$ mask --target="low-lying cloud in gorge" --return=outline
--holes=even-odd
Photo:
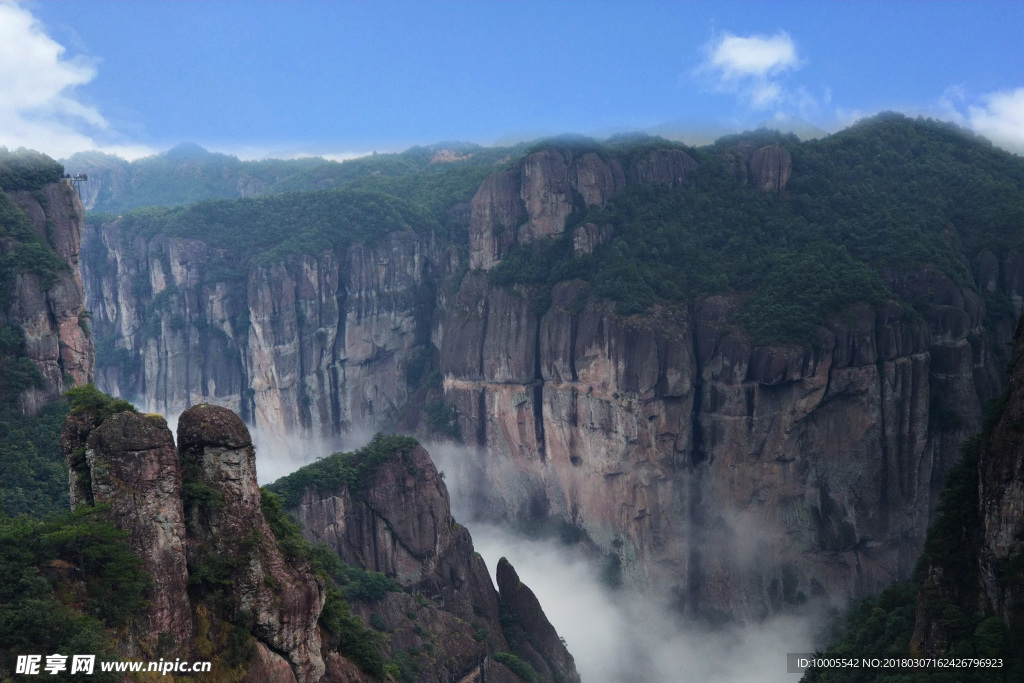
[[[483,504],[492,514],[497,506],[487,491],[478,490],[480,478],[470,463],[487,456],[466,448],[437,443],[425,444],[439,470],[445,472],[455,517],[470,530],[476,550],[482,555],[493,576],[498,561],[503,555],[512,563],[523,582],[535,592],[547,616],[572,652],[583,682],[635,683],[698,681],[704,683],[794,681],[795,675],[787,672],[786,653],[813,651],[814,635],[820,631],[820,618],[810,615],[780,615],[759,623],[710,628],[685,622],[669,608],[670,596],[644,595],[628,590],[612,590],[602,581],[603,559],[577,546],[566,546],[558,538],[532,538],[506,527],[480,520],[474,508]],[[511,468],[496,479],[514,483],[518,473]],[[758,562],[756,554],[745,559]]]

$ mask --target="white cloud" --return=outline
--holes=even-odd
[[[739,36],[726,32],[716,37],[705,48],[706,54],[705,61],[697,68],[696,75],[706,78],[710,76],[717,90],[738,95],[754,109],[763,110],[781,105],[790,98],[779,80],[785,72],[799,68],[800,62],[795,44],[787,32],[781,31],[771,36]]]
[[[982,97],[982,106],[969,106],[967,110],[967,120],[970,127],[976,132],[990,139],[994,143],[1008,150],[1024,154],[1024,87],[1013,90],[991,93]]]
[[[786,32],[780,32],[773,36],[757,36],[743,37],[725,33],[711,44],[709,64],[714,68],[720,70],[724,78],[731,79],[750,77],[763,78],[787,69],[794,68],[799,64],[794,43]]]
[[[98,109],[83,102],[75,96],[74,89],[91,81],[96,75],[96,62],[82,57],[66,58],[65,48],[47,35],[45,28],[25,7],[9,1],[0,1],[0,144],[13,148],[24,146],[42,151],[56,158],[65,157],[77,151],[99,149],[131,158],[150,154],[154,151],[141,145],[105,144],[98,142],[97,135],[109,141],[116,138],[116,134]]]

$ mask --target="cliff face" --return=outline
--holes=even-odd
[[[83,225],[84,209],[78,195],[66,181],[46,184],[37,191],[12,191],[7,194],[35,231],[68,267],[55,272],[52,284],[47,285],[39,274],[29,270],[14,272],[9,290],[5,291],[1,324],[24,330],[24,354],[36,365],[43,377],[43,385],[26,388],[19,397],[10,397],[18,401],[24,415],[36,415],[45,403],[55,399],[74,384],[79,385],[93,381],[93,349],[85,311],[85,298],[79,272],[79,247]]]
[[[240,282],[224,275],[234,267],[230,255],[193,240],[131,236],[112,225],[88,231],[85,246],[91,257],[83,267],[101,345],[100,385],[118,395],[135,397],[150,409],[173,413],[205,400],[235,410],[250,422],[272,429],[326,437],[350,430],[354,426],[395,421],[411,395],[404,369],[427,348],[437,271],[446,268],[444,254],[412,233],[395,233],[376,247],[357,246],[342,254],[326,252],[317,257],[297,256],[257,267]]]
[[[147,592],[148,607],[118,639],[122,655],[133,657],[173,656],[214,659],[214,675],[230,675],[233,680],[288,683],[379,680],[338,652],[346,648],[386,649],[384,654],[423,653],[413,670],[416,681],[513,681],[517,678],[493,655],[510,651],[499,618],[502,603],[467,531],[452,520],[446,488],[428,455],[420,446],[375,468],[373,476],[356,489],[309,489],[296,511],[311,541],[324,541],[357,571],[381,571],[398,580],[401,590],[351,600],[356,615],[341,635],[320,623],[326,596],[325,578],[314,574],[309,561],[287,553],[263,513],[250,434],[238,416],[224,408],[200,403],[180,416],[176,448],[163,417],[126,411],[108,416],[96,405],[68,416],[60,442],[70,467],[73,507],[105,505],[103,514],[122,531],[153,581]],[[532,643],[561,642],[534,599],[521,632]],[[572,658],[562,647],[554,664],[539,670],[543,681],[578,680]],[[368,636],[364,621],[390,633],[386,640]]]
[[[83,270],[98,332],[126,362],[100,367],[101,386],[166,411],[204,400],[229,406],[257,425],[316,435],[334,435],[356,426],[419,428],[414,369],[425,357],[441,371],[445,404],[455,408],[462,439],[482,454],[469,463],[479,510],[496,517],[532,520],[551,517],[578,527],[622,564],[627,585],[672,589],[686,611],[757,618],[820,596],[838,602],[873,592],[911,571],[958,443],[979,427],[981,405],[1001,387],[1002,349],[1023,306],[1024,258],[982,252],[971,274],[981,292],[1006,295],[1013,311],[989,312],[979,294],[931,267],[882,273],[888,287],[906,301],[924,302],[915,315],[894,304],[856,307],[825,325],[813,346],[757,346],[731,322],[742,301],[717,295],[624,318],[577,281],[555,286],[550,307],[540,315],[530,289],[493,288],[485,274],[516,245],[562,234],[585,207],[603,204],[629,180],[679,187],[698,164],[682,150],[654,149],[637,155],[626,166],[597,154],[552,150],[539,151],[484,180],[470,204],[469,274],[461,275],[457,256],[412,233],[395,233],[380,245],[258,264],[240,281],[216,275],[230,257],[193,241],[135,236],[113,223],[85,235],[90,257]],[[791,171],[791,157],[783,147],[739,144],[723,153],[737,180],[774,193],[785,190]],[[586,224],[573,232],[576,253],[587,253],[611,236],[611,227]],[[406,571],[400,553],[390,560],[397,573]]]
[[[946,492],[940,517],[929,533],[928,545],[922,563],[911,648],[916,652],[933,656],[963,650],[962,641],[973,639],[984,647],[1001,646],[1007,654],[1018,655],[1024,645],[1024,596],[1020,588],[1021,567],[1024,560],[1024,365],[1024,318],[1017,326],[1008,384],[986,420],[986,428],[978,439],[967,444],[957,480]],[[999,633],[990,624],[994,620],[1003,631],[1001,639],[983,641],[985,633]],[[978,621],[989,626],[973,629]]]
[[[414,445],[400,455],[375,466],[364,481],[329,486],[313,481],[302,493],[300,502],[291,510],[308,541],[326,544],[347,563],[383,573],[398,582],[404,592],[389,592],[382,598],[356,605],[356,609],[368,619],[376,613],[391,636],[390,648],[393,653],[403,649],[418,652],[430,643],[431,657],[418,659],[419,680],[503,680],[511,674],[489,656],[512,650],[522,654],[543,681],[579,681],[575,665],[534,597],[517,633],[512,633],[500,614],[517,609],[520,602],[508,597],[508,587],[497,593],[480,555],[474,552],[470,533],[452,518],[447,487],[424,449]],[[499,566],[499,581],[503,570],[515,572],[503,557]],[[541,657],[529,644],[544,643]],[[515,579],[518,592],[530,592]]]

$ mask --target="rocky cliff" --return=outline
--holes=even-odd
[[[444,253],[412,233],[396,233],[375,247],[357,246],[346,252],[290,257],[258,267],[234,281],[224,275],[238,270],[230,254],[194,240],[132,236],[110,224],[89,231],[85,244],[91,257],[83,268],[100,334],[100,384],[115,394],[136,398],[150,409],[174,413],[203,400],[230,407],[252,423],[272,429],[317,436],[332,436],[357,426],[397,421],[412,392],[404,372],[427,348],[437,272],[446,270]]]
[[[3,304],[0,308],[0,326],[22,330],[24,343],[17,355],[31,360],[41,375],[40,381],[5,399],[19,403],[22,413],[34,416],[47,403],[75,384],[84,384],[93,380],[93,348],[89,328],[82,282],[79,275],[79,251],[84,215],[84,209],[78,195],[67,181],[48,182],[37,189],[10,190],[0,199],[3,203],[4,235],[2,250],[5,260]],[[22,226],[34,232],[19,236],[18,231]],[[50,252],[41,254],[30,247]]]
[[[972,638],[982,647],[1005,646],[1007,654],[1019,655],[1024,644],[1024,600],[1020,588],[1024,542],[1024,365],[1024,318],[1017,326],[1008,384],[987,419],[982,436],[965,444],[964,460],[943,499],[943,510],[936,526],[930,530],[927,549],[918,572],[920,585],[911,649],[919,654],[935,656],[964,651],[963,641]],[[969,629],[979,622],[988,626]]]
[[[124,655],[202,655],[203,641],[210,638],[210,611],[219,622],[242,627],[261,663],[289,674],[278,680],[321,681],[325,672],[318,625],[324,591],[307,566],[287,565],[260,509],[260,493],[256,483],[253,448],[244,424],[228,410],[201,404],[181,415],[177,450],[163,417],[124,410],[104,418],[94,410],[75,411],[67,420],[61,442],[72,473],[73,507],[106,504],[106,516],[128,535],[129,542],[153,580],[148,608],[123,641]],[[208,591],[212,584],[218,592],[214,597]],[[246,680],[261,680],[251,674]]]
[[[276,516],[269,522],[256,480],[254,451],[248,431],[237,415],[224,408],[200,403],[180,416],[176,446],[162,416],[137,414],[125,402],[115,403],[87,387],[87,401],[76,395],[60,443],[70,466],[73,506],[77,509],[99,505],[103,515],[122,531],[151,579],[145,609],[119,637],[120,654],[135,658],[176,657],[213,660],[214,674],[249,681],[391,681],[395,675],[419,681],[518,681],[502,661],[512,655],[498,614],[502,603],[466,530],[451,518],[444,484],[422,447],[373,452],[382,460],[368,465],[369,478],[356,487],[328,491],[321,486],[309,487],[296,511],[311,541],[329,541],[323,550],[343,572],[356,572],[364,592],[348,592],[351,608],[341,599],[321,553],[311,565],[311,551],[270,524],[289,524]],[[544,681],[579,681],[572,659],[554,634],[558,659],[538,671]],[[530,619],[521,630],[528,637],[549,644],[554,631],[538,605],[531,603]],[[374,593],[364,586],[379,588],[383,575],[396,578],[394,587]],[[388,635],[374,635],[364,621]]]
[[[256,425],[327,436],[364,425],[459,434],[480,456],[466,462],[476,510],[501,519],[553,519],[576,527],[622,565],[626,584],[665,590],[686,613],[758,618],[816,599],[837,603],[870,593],[912,570],[944,478],[962,441],[980,425],[981,406],[1001,388],[1005,346],[1024,296],[1024,258],[1019,252],[982,249],[946,271],[929,264],[879,267],[877,274],[891,298],[832,312],[806,344],[758,343],[737,321],[748,294],[733,292],[659,303],[642,314],[625,315],[583,281],[570,279],[551,286],[498,286],[487,272],[515,253],[542,251],[565,235],[580,258],[609,247],[617,226],[581,219],[634,187],[659,195],[688,186],[704,163],[767,207],[795,184],[794,157],[783,145],[738,141],[697,159],[682,149],[650,145],[624,156],[551,145],[505,164],[482,182],[469,205],[468,254],[422,232],[400,231],[375,244],[256,261],[240,271],[228,254],[193,240],[144,233],[117,222],[94,227],[86,234],[85,281],[103,352],[100,383],[156,409],[173,411],[202,400],[227,405]],[[948,246],[960,238],[947,230],[939,240]]]
[[[395,580],[402,590],[354,606],[369,621],[376,617],[390,636],[391,653],[411,652],[421,680],[503,680],[508,675],[491,656],[511,652],[526,661],[542,681],[579,681],[574,663],[537,601],[515,597],[529,591],[517,581],[500,583],[511,567],[503,558],[498,570],[500,593],[496,591],[480,555],[474,552],[469,532],[452,518],[447,486],[425,450],[410,439],[377,439],[356,455],[337,454],[284,478],[269,488],[282,493],[307,540],[325,544],[347,563],[381,573]],[[535,650],[530,643],[542,643]]]

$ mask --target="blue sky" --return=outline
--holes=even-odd
[[[436,2],[0,2],[0,145],[33,147],[59,157],[93,147],[135,158],[187,140],[246,158],[316,154],[338,157],[456,139],[486,144],[567,132],[604,136],[619,130],[653,130],[695,138],[771,122],[803,121],[830,132],[887,108],[953,120],[1021,153],[1024,149],[1024,5],[1018,2]]]

